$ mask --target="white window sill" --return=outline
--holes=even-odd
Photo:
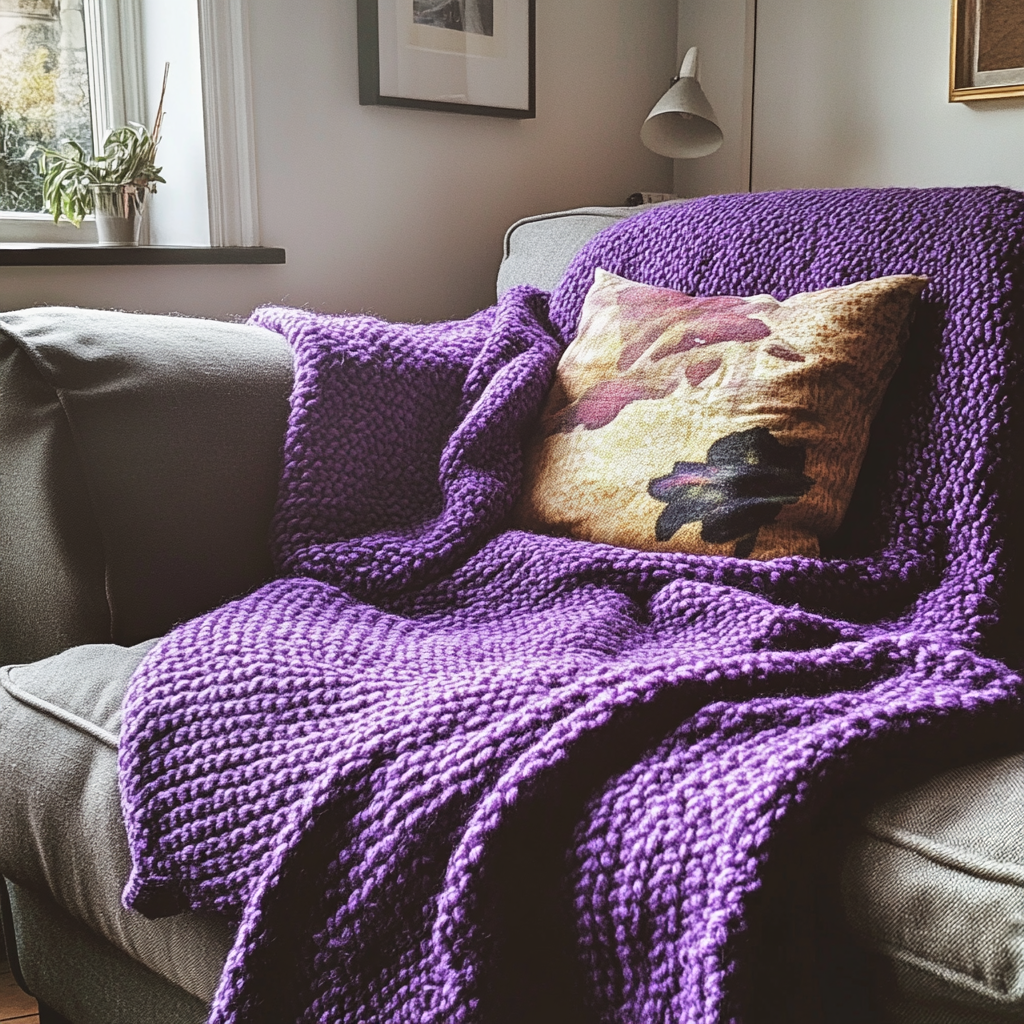
[[[0,211],[0,243],[67,244],[97,244],[97,233],[93,216],[87,216],[79,229],[65,220],[55,224],[52,217],[43,213],[21,213]]]

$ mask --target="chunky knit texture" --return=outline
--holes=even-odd
[[[126,701],[120,772],[134,866],[125,901],[154,916],[188,907],[220,911],[241,922],[211,1014],[215,1022],[339,1021],[348,1024],[497,1024],[542,1021],[642,1024],[773,1018],[755,982],[759,962],[786,939],[770,922],[773,879],[802,872],[800,857],[825,813],[912,766],[919,772],[992,749],[1022,723],[1021,678],[998,660],[1008,579],[1022,571],[1011,544],[1021,465],[1020,350],[1024,195],[999,189],[804,192],[718,197],[647,212],[604,231],[580,253],[551,297],[522,287],[467,321],[418,327],[272,308],[253,316],[293,342],[297,373],[273,543],[281,577],[257,592],[178,628],[157,646],[135,676]],[[906,354],[882,410],[847,520],[823,558],[764,562],[635,551],[501,529],[520,482],[521,446],[598,265],[627,278],[701,294],[791,294],[895,273],[930,277]]]

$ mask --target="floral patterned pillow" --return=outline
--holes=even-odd
[[[893,276],[793,296],[780,302],[770,296],[693,298],[675,290],[634,283],[599,269],[584,304],[578,334],[562,356],[537,434],[528,446],[523,491],[513,517],[516,526],[644,550],[670,550],[766,559],[787,555],[818,555],[819,539],[836,531],[848,505],[868,441],[870,425],[898,362],[912,306],[928,279],[917,276]]]

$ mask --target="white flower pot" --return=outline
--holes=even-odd
[[[148,190],[131,184],[121,185],[109,185],[99,184],[89,186],[93,196],[98,239],[98,244],[102,246],[137,246]]]

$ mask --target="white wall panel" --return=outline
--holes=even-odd
[[[678,51],[680,62],[688,47],[696,45],[699,49],[701,85],[717,116],[724,135],[723,145],[716,153],[704,158],[675,161],[675,190],[678,194],[690,196],[746,191],[748,187],[750,163],[750,130],[755,0],[679,0]]]
[[[950,5],[947,0],[758,0],[753,177],[755,189],[850,186],[1000,184],[1024,189],[1024,99],[951,104],[947,101]]]

